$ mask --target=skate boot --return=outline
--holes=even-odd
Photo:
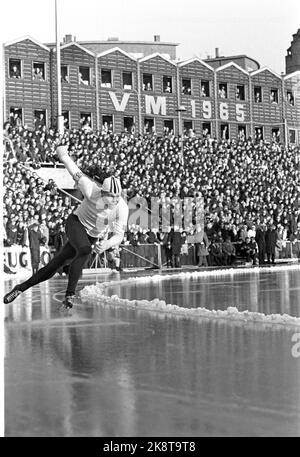
[[[62,303],[63,308],[67,309],[71,309],[73,306],[73,301],[76,296],[74,295],[69,295],[65,297]]]
[[[19,289],[18,286],[15,286],[13,289],[4,296],[3,300],[5,304],[11,303],[13,301],[22,293]]]

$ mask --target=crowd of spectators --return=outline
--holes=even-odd
[[[65,218],[72,212],[73,204],[70,197],[64,195],[59,192],[52,178],[46,183],[36,174],[19,162],[9,161],[4,164],[4,197],[3,220],[4,225],[3,240],[4,246],[20,245],[24,247],[34,248],[31,242],[33,238],[31,232],[37,224],[41,237],[41,244],[47,246],[55,246],[60,226],[64,223]]]
[[[199,242],[195,241],[197,248],[197,261],[216,265],[233,263],[238,255],[254,263],[262,261],[258,234],[261,230],[266,244],[267,233],[271,229],[276,231],[275,244],[278,249],[287,241],[300,240],[300,211],[299,207],[300,173],[300,152],[297,146],[285,146],[276,140],[269,144],[261,140],[254,141],[247,139],[217,141],[209,136],[201,137],[185,135],[182,155],[180,137],[170,134],[160,137],[154,133],[142,135],[125,132],[118,134],[73,129],[65,132],[63,140],[69,145],[70,155],[83,171],[97,165],[104,173],[113,172],[121,179],[123,188],[127,189],[127,198],[144,197],[150,203],[151,198],[156,197],[162,206],[169,205],[175,210],[179,200],[196,196],[204,199],[205,229],[208,242],[203,248],[203,233]],[[4,171],[4,242],[6,246],[15,244],[28,245],[28,230],[34,221],[40,223],[44,232],[49,232],[45,244],[55,246],[57,233],[61,231],[65,219],[77,204],[59,191],[52,180],[45,184],[32,169],[36,169],[45,164],[57,166],[56,149],[57,132],[44,126],[33,132],[21,125],[13,125],[9,122],[4,125],[5,144]],[[167,246],[173,241],[166,241],[166,234],[148,232],[142,227],[129,226],[124,243],[152,243],[151,239]],[[184,246],[187,239],[196,234],[195,223],[191,222],[190,226],[178,229]],[[273,251],[268,253],[268,261],[273,261]],[[179,265],[178,255],[174,256],[173,264]],[[201,246],[207,254],[201,254]]]

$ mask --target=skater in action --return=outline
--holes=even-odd
[[[72,308],[72,302],[75,296],[77,284],[80,278],[84,264],[93,250],[98,254],[102,253],[113,247],[119,246],[123,239],[127,224],[128,216],[128,205],[121,196],[121,182],[113,176],[101,179],[101,170],[97,167],[88,170],[89,177],[83,173],[68,154],[68,146],[60,145],[56,151],[58,158],[62,162],[77,184],[84,197],[77,209],[67,218],[65,228],[67,241],[58,254],[45,266],[24,282],[17,285],[8,293],[4,297],[4,303],[9,303],[16,299],[21,293],[39,283],[49,279],[64,265],[69,265],[68,283],[63,304],[64,308]],[[113,232],[111,238],[106,239],[109,232]]]

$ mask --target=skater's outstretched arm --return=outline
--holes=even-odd
[[[83,173],[77,165],[69,155],[68,152],[68,145],[61,145],[57,147],[56,152],[59,159],[63,164],[74,180],[78,185],[80,190],[86,198],[90,198],[92,194],[94,188],[93,183],[90,178],[83,174]]]
[[[81,173],[83,176],[83,174],[79,168],[69,155],[68,152],[68,146],[66,145],[61,145],[57,147],[56,152],[59,159],[64,165],[69,173],[70,173],[73,178],[76,173]]]

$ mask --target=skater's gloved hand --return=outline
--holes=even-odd
[[[97,254],[101,254],[102,253],[108,249],[109,249],[110,245],[108,241],[109,240],[103,240],[96,242],[93,247],[93,251]]]

